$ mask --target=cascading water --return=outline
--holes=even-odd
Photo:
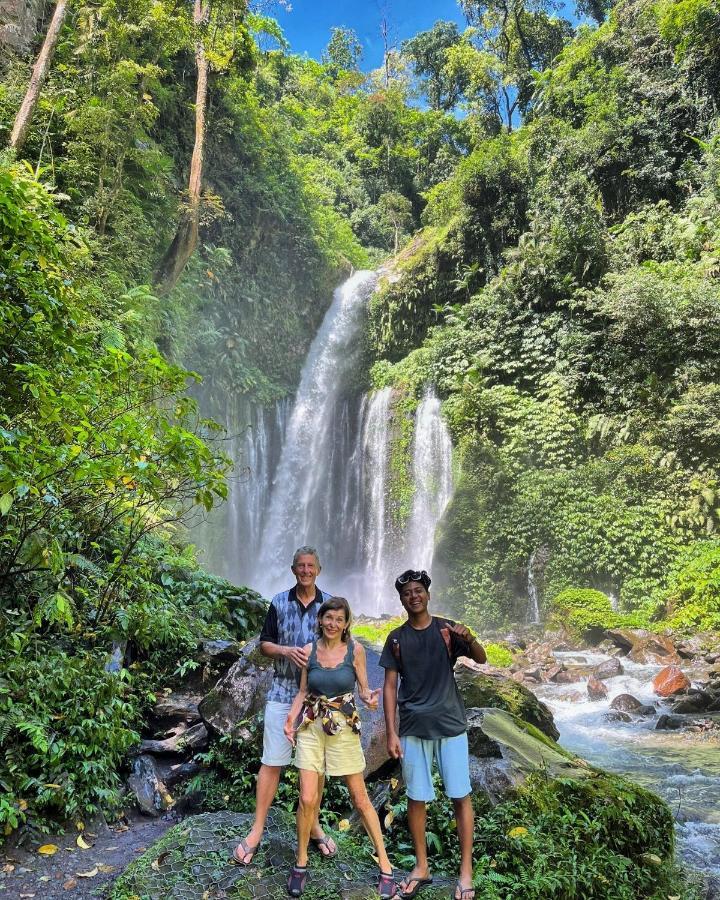
[[[433,559],[435,527],[442,516],[451,498],[453,489],[452,450],[450,435],[440,415],[440,400],[431,389],[426,394],[417,408],[413,452],[413,475],[415,491],[405,544],[408,559],[412,558],[412,565],[421,569],[431,569]]]
[[[531,624],[540,624],[540,619],[539,598],[537,584],[535,578],[535,570],[537,551],[533,551],[530,556],[528,563],[527,583],[528,603],[528,622]]]
[[[228,481],[228,501],[212,512],[208,521],[199,526],[193,535],[201,551],[203,564],[224,577],[236,583],[242,583],[254,565],[260,550],[260,538],[269,502],[273,473],[276,467],[284,440],[291,403],[285,399],[267,407],[256,406],[230,398],[225,409],[211,411],[214,417],[224,422],[230,436],[224,450],[235,462],[235,469]]]
[[[363,395],[352,386],[360,362],[361,338],[368,298],[375,285],[375,273],[359,272],[338,289],[307,357],[293,406],[244,414],[253,425],[241,432],[229,447],[241,474],[231,486],[230,501],[220,512],[224,522],[214,515],[199,542],[207,547],[205,562],[233,581],[250,585],[268,596],[292,583],[289,568],[293,550],[304,543],[316,546],[324,566],[319,582],[326,590],[347,595],[354,610],[374,614],[399,611],[392,580],[404,567],[431,567],[435,529],[452,494],[452,448],[448,430],[440,415],[440,401],[430,389],[418,405],[409,464],[416,487],[408,522],[402,527],[394,514],[391,454],[397,431],[393,417],[394,392],[390,387]],[[222,539],[212,537],[219,529]]]

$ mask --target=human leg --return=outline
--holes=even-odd
[[[401,739],[403,753],[402,762],[403,773],[408,797],[408,823],[414,847],[416,860],[415,865],[409,875],[399,884],[402,897],[413,897],[425,885],[432,881],[427,858],[426,829],[426,803],[433,800],[435,796],[432,780],[432,767],[434,752],[434,741],[406,736]]]
[[[303,769],[299,770],[299,798],[296,821],[297,825],[297,845],[296,862],[299,867],[307,867],[308,853],[308,845],[312,826],[317,813],[320,777],[317,772]]]
[[[277,792],[281,771],[281,766],[261,765],[256,782],[256,805],[254,823],[246,836],[234,850],[233,855],[236,861],[243,865],[248,865],[252,860],[263,834],[268,812]]]
[[[344,775],[350,794],[352,804],[360,816],[366,831],[373,845],[381,872],[392,873],[392,867],[387,854],[378,815],[369,798],[362,772]]]
[[[276,796],[282,767],[290,763],[292,756],[292,746],[285,737],[283,728],[291,704],[268,701],[265,708],[263,742],[263,752],[260,769],[256,781],[256,800],[255,817],[251,829],[233,852],[234,861],[247,866],[252,860],[263,834],[268,812]]]
[[[472,900],[474,893],[472,886],[472,875],[473,871],[472,854],[474,823],[474,816],[470,792],[469,764],[467,734],[441,739],[437,742],[436,753],[438,764],[446,793],[453,800],[461,858],[459,878],[455,892],[455,900]]]

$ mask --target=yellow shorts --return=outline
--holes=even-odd
[[[339,713],[333,713],[336,722],[340,722],[341,730],[335,735],[326,734],[319,720],[312,721],[298,730],[295,760],[295,766],[299,769],[335,776],[354,774],[363,772],[366,764],[360,741],[360,735],[353,732],[343,715]]]

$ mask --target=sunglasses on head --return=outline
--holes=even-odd
[[[429,578],[428,573],[424,570],[420,571],[413,571],[400,576],[396,580],[397,584],[404,585],[411,581],[416,581],[424,584],[424,580]]]

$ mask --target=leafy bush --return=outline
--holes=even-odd
[[[579,589],[575,588],[565,590],[560,593],[552,600],[551,609],[557,621],[564,624],[572,630],[582,633],[590,631],[606,629],[615,625],[616,617],[608,597],[600,591],[589,589]]]
[[[702,631],[720,630],[720,542],[710,541],[694,545],[679,557],[669,574],[666,601],[669,612],[669,626],[683,630]]]

